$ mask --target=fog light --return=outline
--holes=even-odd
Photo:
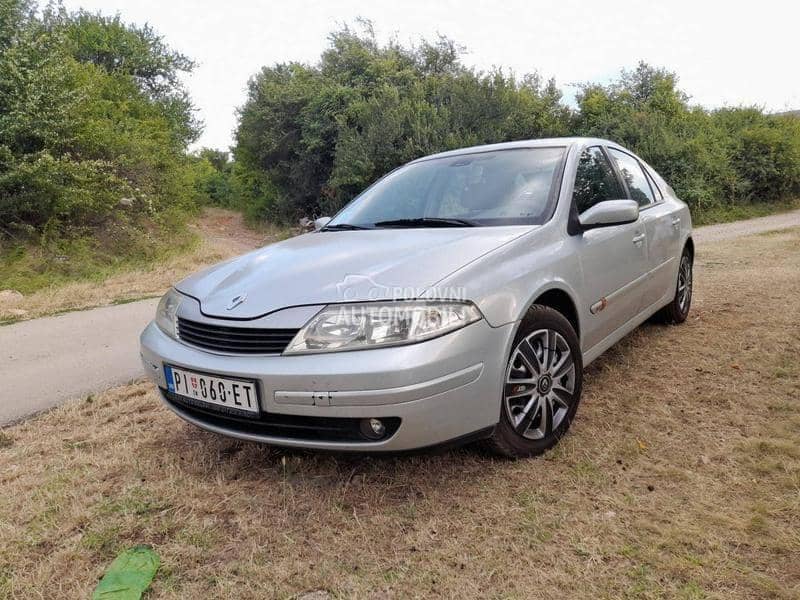
[[[377,440],[383,438],[386,432],[386,428],[384,424],[380,419],[374,418],[362,419],[360,428],[363,435],[367,438]]]
[[[369,425],[373,432],[376,436],[381,437],[385,434],[385,427],[383,423],[378,419],[373,418],[369,420]]]

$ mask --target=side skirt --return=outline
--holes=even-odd
[[[660,299],[639,313],[605,338],[583,353],[583,363],[585,368],[607,350],[626,336],[669,303],[674,295],[674,291],[667,293]]]

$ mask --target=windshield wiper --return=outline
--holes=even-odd
[[[343,231],[352,230],[363,230],[370,229],[370,227],[362,226],[346,223],[342,223],[340,224],[327,225],[320,229],[323,231],[334,231],[339,230]]]
[[[411,218],[381,221],[374,224],[375,227],[394,227],[403,228],[426,227],[473,227],[477,225],[474,222],[462,219],[454,218],[443,218],[426,217],[422,218]]]

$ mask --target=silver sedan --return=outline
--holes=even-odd
[[[527,141],[468,148],[420,158],[389,173],[359,195],[331,219],[318,219],[316,230],[255,251],[183,279],[163,297],[154,320],[141,335],[141,357],[165,404],[184,420],[219,434],[278,445],[341,451],[398,451],[477,440],[513,458],[538,454],[551,447],[566,433],[579,405],[583,368],[651,316],[674,324],[685,321],[691,304],[693,249],[689,208],[648,164],[619,145],[601,139],[565,138]]]

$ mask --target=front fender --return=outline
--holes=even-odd
[[[490,325],[496,327],[519,321],[538,297],[544,292],[554,289],[562,290],[571,298],[577,310],[579,323],[583,317],[578,291],[582,277],[581,266],[578,256],[572,252],[555,227],[545,231],[534,232],[464,267],[436,285],[442,287],[465,290],[467,299],[474,301]]]

